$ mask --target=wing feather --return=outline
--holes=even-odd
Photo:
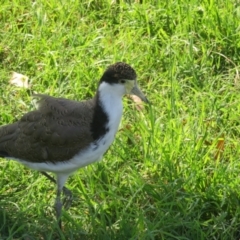
[[[91,125],[95,103],[94,99],[83,102],[79,102],[58,98],[41,95],[36,95],[40,99],[38,105],[38,109],[26,114],[18,121],[12,124],[7,125],[0,127],[0,156],[12,157],[34,162],[44,162],[65,161],[71,158],[78,153],[80,149],[86,148],[93,140],[91,130]]]

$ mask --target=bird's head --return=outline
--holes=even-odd
[[[148,102],[148,100],[139,88],[137,82],[137,75],[135,70],[129,65],[125,63],[121,62],[117,62],[116,64],[110,65],[104,73],[100,80],[100,84],[102,83],[106,83],[116,87],[117,91],[119,91],[119,93],[123,95],[126,94],[130,94],[138,96],[142,101],[147,102]]]

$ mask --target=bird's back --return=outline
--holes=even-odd
[[[71,158],[80,151],[78,149],[85,149],[93,140],[90,126],[93,116],[93,106],[95,103],[95,99],[83,102],[72,101],[66,99],[49,97],[49,96],[38,95],[37,97],[40,97],[38,108],[37,110],[27,113],[18,121],[12,124],[7,125],[0,127],[0,156],[3,157],[22,159],[33,162],[44,162],[65,161]]]

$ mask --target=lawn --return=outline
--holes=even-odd
[[[101,161],[79,170],[68,179],[67,186],[73,191],[74,199],[71,209],[63,212],[63,232],[58,228],[53,207],[55,196],[55,186],[36,171],[28,169],[14,161],[0,160],[0,239],[70,239],[105,240],[109,239],[166,240],[240,239],[240,163],[239,159],[240,153],[239,141],[240,135],[240,77],[238,72],[240,64],[240,6],[237,0],[209,0],[129,1],[85,0],[81,1],[67,0],[42,0],[36,1],[24,0],[0,1],[0,125],[12,123],[35,106],[32,100],[32,93],[40,93],[77,100],[90,99],[95,93],[99,79],[107,66],[118,61],[127,62],[137,70],[139,84],[151,103],[140,110],[136,108],[136,104],[128,98],[124,97],[124,114],[120,129],[113,144]],[[29,76],[29,89],[14,86],[8,83],[13,71]]]

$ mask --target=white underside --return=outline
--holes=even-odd
[[[21,163],[30,168],[40,171],[52,172],[58,174],[70,174],[78,169],[86,166],[94,162],[101,160],[101,159],[103,155],[107,150],[113,141],[114,139],[115,132],[111,131],[109,131],[103,138],[99,139],[96,143],[98,146],[98,148],[96,148],[94,143],[89,146],[89,147],[75,155],[73,158],[67,161],[60,162],[54,163],[50,162],[46,162],[36,163],[30,162],[20,159],[10,158],[16,160]]]
[[[88,165],[94,162],[99,161],[112,143],[115,137],[115,135],[118,129],[122,114],[123,107],[122,104],[122,96],[125,90],[120,86],[113,85],[113,86],[106,83],[101,83],[99,89],[101,102],[108,116],[109,120],[107,126],[110,130],[104,136],[93,143],[86,149],[82,150],[71,159],[67,161],[63,162],[57,162],[57,158],[55,163],[49,162],[45,162],[39,163],[29,162],[22,159],[14,159],[30,168],[40,171],[52,172],[56,174],[58,178],[58,187],[62,187],[65,183],[67,177],[78,169]]]

